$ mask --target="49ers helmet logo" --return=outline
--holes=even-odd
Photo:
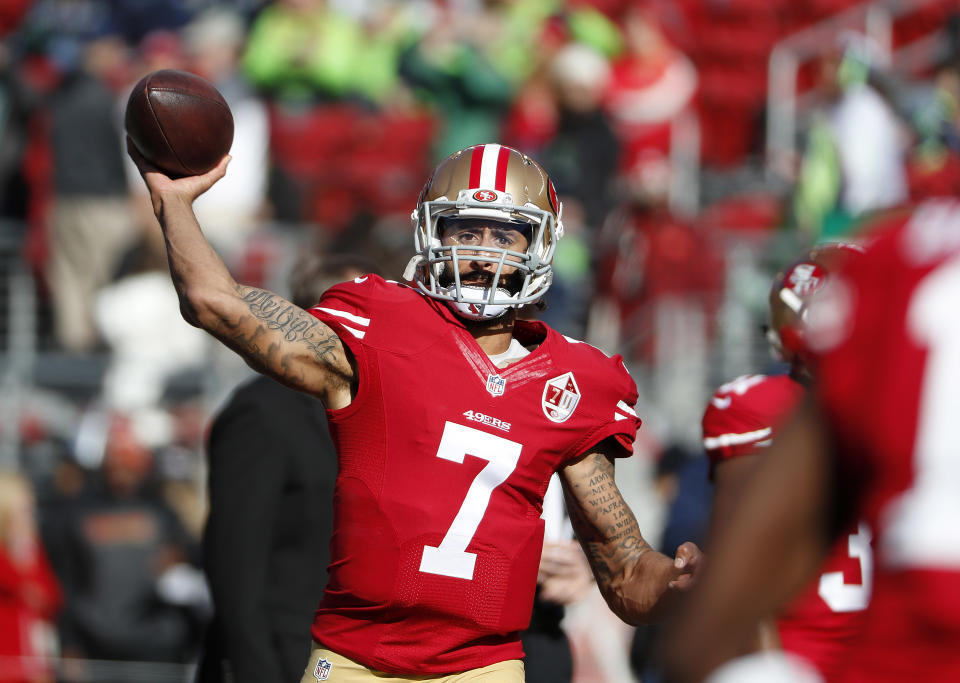
[[[561,423],[567,420],[573,413],[580,399],[580,392],[572,371],[546,381],[542,397],[542,408],[547,418],[554,422]]]
[[[798,263],[788,274],[786,278],[786,286],[793,291],[800,297],[806,296],[818,289],[824,280],[824,269],[819,265],[815,263]]]
[[[490,190],[478,190],[472,195],[474,200],[482,202],[494,202],[497,198],[497,194]]]

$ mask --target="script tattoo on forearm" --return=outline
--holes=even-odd
[[[317,326],[317,320],[292,304],[267,291],[248,287],[245,292],[241,291],[244,300],[255,317],[265,322],[268,329],[277,330],[282,332],[286,341],[293,342],[303,340],[309,342],[312,338],[312,333]]]
[[[584,544],[586,551],[599,580],[608,579],[620,572],[628,563],[651,548],[641,536],[635,517],[623,499],[615,483],[613,464],[603,455],[590,456],[590,463],[593,467],[586,482],[581,481],[572,483],[573,492],[580,505],[568,505],[572,522]]]
[[[340,360],[338,352],[342,347],[336,335],[311,315],[273,293],[256,287],[240,286],[236,290],[248,307],[252,315],[263,323],[263,328],[281,333],[285,342],[305,344],[318,359],[333,366]],[[289,354],[277,354],[274,345],[269,345],[265,350],[260,342],[262,328],[248,332],[241,332],[241,326],[237,325],[231,338],[234,345],[244,349],[248,358],[264,366],[288,366]]]

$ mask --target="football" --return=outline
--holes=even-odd
[[[233,117],[228,105],[220,93],[210,82],[190,72],[170,69],[151,72],[138,82],[130,94],[125,111],[125,129],[137,150],[149,161],[172,177],[179,177],[202,174],[213,168],[230,150],[234,133]]]

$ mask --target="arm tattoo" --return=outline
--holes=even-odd
[[[333,367],[340,359],[338,352],[342,347],[338,337],[329,329],[308,313],[267,290],[240,285],[236,290],[254,317],[264,323],[251,332],[241,332],[240,325],[232,326],[230,338],[234,345],[244,350],[249,359],[263,366],[269,366],[268,362],[276,345],[269,342],[266,349],[261,348],[258,339],[264,331],[280,332],[284,341],[293,344],[302,344],[309,348],[318,360]],[[287,366],[290,354],[286,353],[275,359],[282,366]]]
[[[311,339],[311,333],[317,326],[317,320],[292,304],[269,292],[261,289],[240,287],[240,293],[253,315],[266,323],[268,329],[282,331],[285,341],[292,342]]]
[[[570,494],[575,498],[568,506],[571,521],[581,540],[599,580],[609,579],[650,548],[641,535],[636,519],[619,492],[614,479],[614,466],[607,457],[598,454],[590,457],[592,468],[586,481],[580,479],[571,483]]]

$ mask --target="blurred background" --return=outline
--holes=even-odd
[[[700,416],[714,387],[739,375],[774,368],[761,328],[771,276],[802,248],[818,241],[857,237],[872,213],[960,189],[960,15],[954,0],[352,0],[1,0],[0,5],[0,468],[16,479],[0,497],[0,584],[7,566],[32,553],[30,627],[0,649],[0,681],[189,681],[210,606],[198,553],[206,505],[204,441],[210,417],[249,371],[236,357],[181,320],[146,191],[124,152],[122,114],[132,84],[160,67],[188,69],[212,81],[229,101],[237,126],[228,176],[195,205],[204,231],[240,281],[286,293],[284,284],[298,253],[360,254],[396,280],[413,249],[410,213],[430,169],[446,154],[468,145],[496,141],[518,148],[546,166],[562,196],[566,234],[555,259],[556,279],[541,317],[564,333],[623,356],[638,385],[643,423],[636,456],[618,466],[618,480],[650,540],[658,544],[671,523],[698,540],[710,491],[682,485],[687,468],[701,463]],[[564,625],[574,645],[577,681],[639,681],[645,652],[595,595],[568,609]]]

